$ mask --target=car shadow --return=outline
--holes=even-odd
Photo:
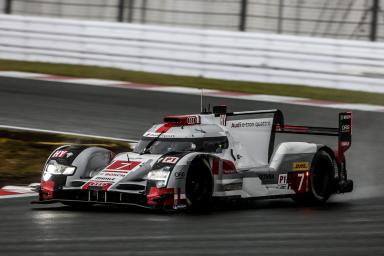
[[[137,214],[170,215],[177,213],[184,215],[206,215],[233,212],[276,209],[297,211],[299,210],[324,211],[336,211],[341,208],[345,209],[352,205],[351,202],[333,201],[320,205],[313,205],[307,206],[298,204],[289,199],[272,199],[268,200],[252,200],[230,201],[228,200],[215,202],[209,209],[194,211],[183,210],[179,211],[167,210],[157,210],[144,208],[133,206],[120,206],[98,205],[79,207],[68,206],[57,203],[50,205],[40,205],[32,207],[33,211],[71,212],[98,213],[108,213],[112,214],[116,213]]]

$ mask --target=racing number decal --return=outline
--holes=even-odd
[[[107,167],[105,169],[109,171],[118,171],[127,172],[133,170],[136,166],[140,164],[142,162],[132,161],[123,161],[119,160],[114,162]]]
[[[97,187],[102,190],[107,190],[113,185],[120,181],[123,178],[131,171],[142,162],[134,161],[125,161],[117,160],[108,166],[102,171],[94,177],[81,188],[84,189],[88,189],[93,187]]]
[[[303,172],[299,172],[295,171],[296,172],[289,172],[288,175],[288,182],[289,188],[293,189],[296,193],[304,193],[309,191],[309,172],[307,171]]]
[[[299,184],[297,190],[300,191],[301,191],[303,184],[304,179],[305,177],[305,173],[300,173],[297,175],[299,179]]]
[[[119,163],[122,165],[118,167],[116,167],[116,170],[129,170],[131,169],[131,165],[133,165],[129,162],[125,162],[127,163]]]

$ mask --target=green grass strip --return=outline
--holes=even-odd
[[[116,153],[123,152],[131,150],[129,143],[125,141],[120,141],[78,136],[47,133],[7,129],[0,129],[0,186],[8,184],[24,184],[39,181],[46,160],[54,149],[62,145],[72,144],[90,146],[98,146],[107,148]]]
[[[347,103],[361,103],[377,105],[384,105],[384,94],[361,92],[345,90],[311,87],[300,85],[272,84],[266,83],[221,80],[217,79],[209,79],[198,77],[168,75],[143,72],[130,71],[114,68],[108,68],[92,66],[42,63],[38,62],[12,61],[10,60],[0,60],[0,70],[32,72],[83,78],[94,78],[126,81],[138,83],[173,86],[191,87],[198,88],[213,89],[260,94],[287,96],[301,97],[319,100],[323,100]]]

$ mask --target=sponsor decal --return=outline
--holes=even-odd
[[[124,177],[126,176],[126,172],[113,172],[103,171],[101,174],[105,176],[114,177]]]
[[[113,185],[113,183],[109,181],[89,181],[85,186],[84,184],[83,189],[91,189],[95,187],[96,187],[101,190],[106,190]]]
[[[173,208],[173,209],[177,210],[186,209],[187,207],[187,205],[185,204],[176,204],[178,205],[174,205]]]
[[[144,135],[144,137],[158,137],[161,133],[162,132],[146,132]],[[173,134],[170,134],[162,133],[161,137],[162,138],[174,138],[177,137]]]
[[[351,119],[351,115],[349,114],[345,114],[347,115],[341,115],[341,120],[350,120]]]
[[[349,132],[350,130],[350,125],[342,125],[341,128],[341,132]]]
[[[176,179],[181,179],[185,178],[185,172],[183,171],[177,171],[179,172],[175,172],[175,174],[174,174]]]
[[[116,179],[112,177],[103,177],[99,176],[94,179],[96,180],[109,181],[113,181]]]
[[[64,150],[59,150],[55,152],[52,156],[52,158],[60,158],[69,157],[72,155],[67,156],[68,151]]]
[[[309,170],[309,162],[293,162],[293,166],[292,167],[293,171],[305,171]]]
[[[176,164],[179,159],[178,157],[166,156],[168,157],[165,157],[162,161],[162,163]]]
[[[235,122],[231,124],[231,128],[251,128],[264,127],[268,127],[272,125],[271,122],[272,121],[238,121],[240,122]]]
[[[199,124],[199,117],[197,116],[187,116],[187,124],[190,125]]]
[[[271,180],[275,178],[274,174],[260,174],[258,177],[262,180]]]

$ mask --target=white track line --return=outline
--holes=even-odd
[[[5,186],[0,189],[0,194],[1,192],[1,191],[10,193],[14,193],[15,194],[4,195],[0,195],[0,199],[18,198],[23,197],[28,197],[37,196],[38,194],[33,190],[36,183],[33,183],[28,186]]]
[[[124,141],[132,143],[136,143],[138,141],[136,140],[132,140],[128,139],[111,137],[105,136],[93,135],[78,133],[68,132],[51,130],[34,128],[25,127],[17,126],[4,125],[0,125],[0,128],[8,129],[21,130],[28,131],[39,132],[55,134],[69,135],[76,136],[80,136],[84,137],[102,139],[120,141]]]
[[[24,193],[26,194],[22,194],[8,195],[0,196],[0,200],[5,199],[18,198],[29,197],[33,197],[38,196],[38,193]]]

